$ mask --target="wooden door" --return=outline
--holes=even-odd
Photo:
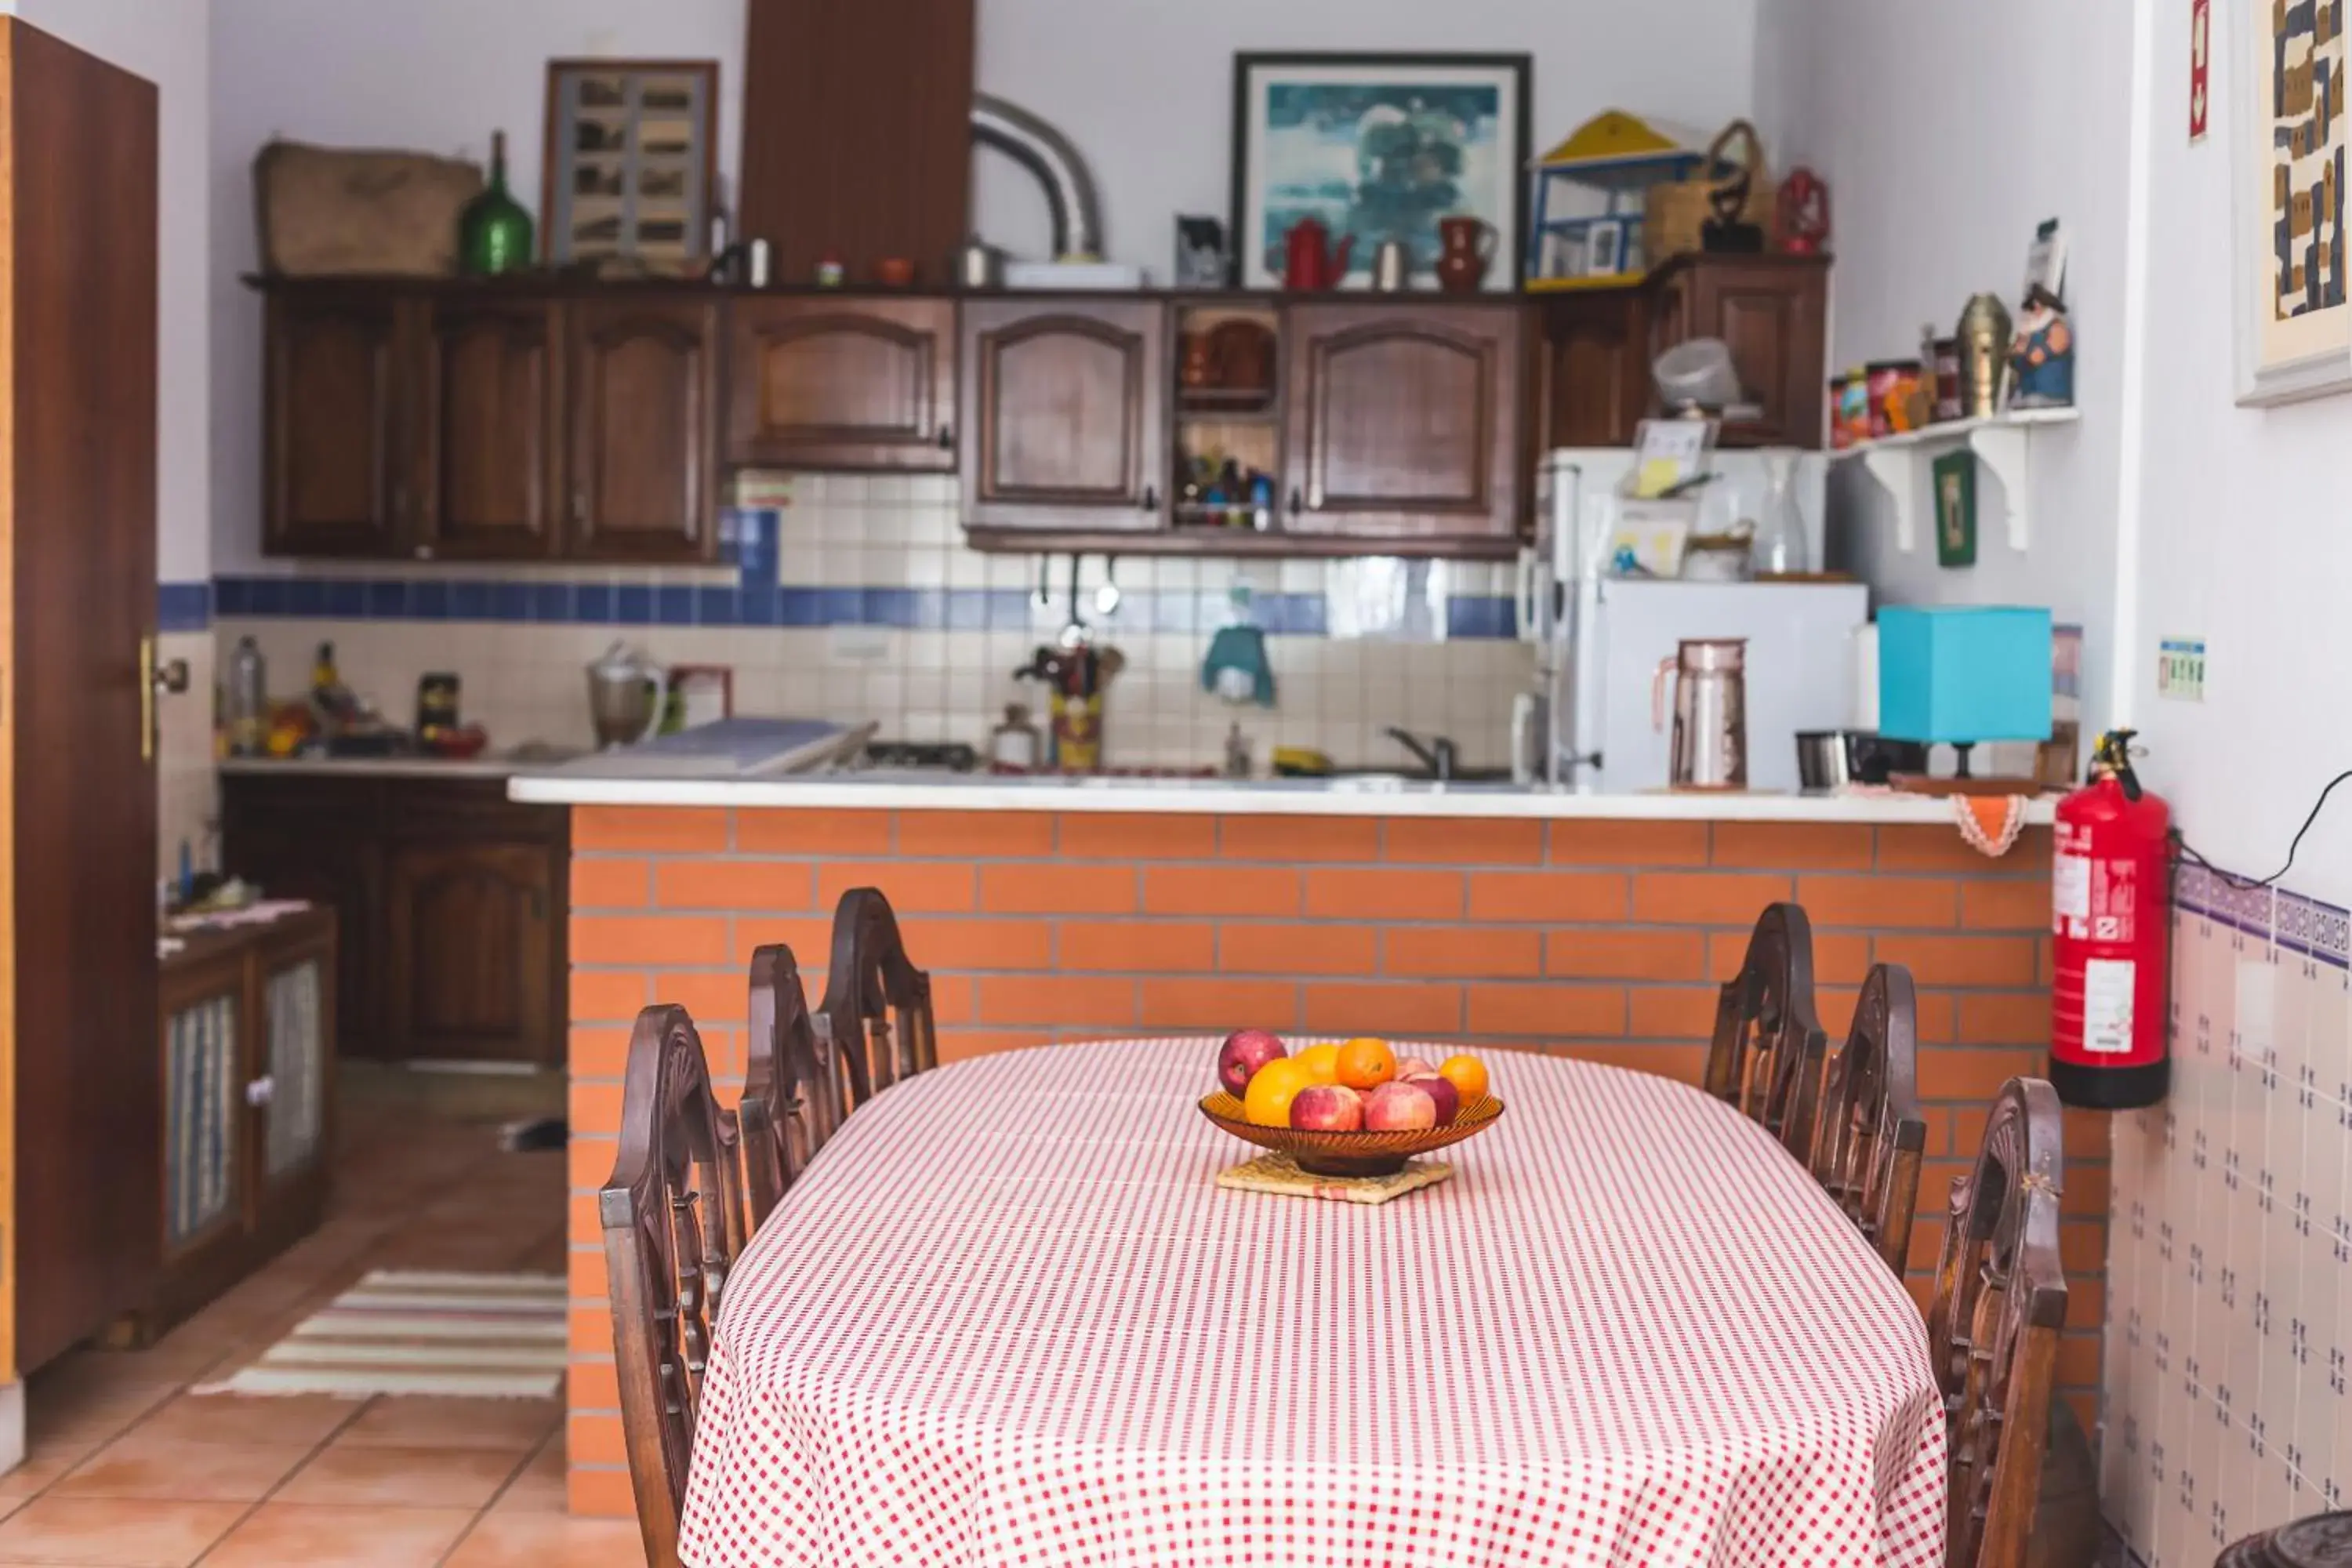
[[[1661,270],[1651,285],[1654,353],[1693,337],[1718,337],[1728,346],[1743,393],[1743,405],[1727,413],[1718,439],[1726,447],[1791,446],[1812,448],[1822,445],[1825,419],[1825,300],[1827,258],[1696,256],[1678,258]]]
[[[1168,436],[1165,309],[1157,301],[1002,300],[969,301],[964,308],[961,359],[968,424],[961,460],[967,527],[976,531],[993,530],[1120,532],[1160,529],[1165,524]]]
[[[1541,305],[1546,340],[1543,416],[1539,425],[1546,446],[1587,447],[1632,445],[1637,423],[1645,411],[1651,387],[1648,334],[1643,310],[1647,297],[1636,288],[1564,292],[1545,298]]]
[[[413,552],[417,558],[527,559],[552,554],[560,541],[562,417],[559,361],[560,317],[557,308],[545,302],[451,299],[419,305],[417,315],[415,486],[419,502]]]
[[[1286,312],[1284,327],[1287,416],[1283,527],[1286,531],[1381,541],[1467,541],[1506,545],[1517,530],[1521,480],[1517,411],[1521,383],[1520,314],[1517,308],[1471,305],[1303,305]]]
[[[827,469],[954,470],[955,308],[948,299],[893,300],[845,297],[742,299],[732,306],[730,342],[728,458],[730,463]]]
[[[386,556],[400,549],[411,497],[402,450],[402,313],[397,296],[383,288],[305,287],[271,291],[265,310],[265,549],[274,554]]]
[[[709,300],[651,295],[581,300],[573,304],[569,357],[571,521],[565,552],[577,557],[639,561],[703,561],[716,557],[717,310]]]
[[[0,1376],[37,1368],[127,1308],[152,1288],[160,1266],[161,1116],[155,907],[157,773],[141,645],[156,632],[158,97],[152,86],[20,23],[0,17],[1,226],[13,231],[0,256],[14,349],[0,395],[14,398],[14,436],[0,450],[0,521],[14,624],[0,712],[9,755],[6,854],[0,863],[0,984],[12,989],[15,1152],[6,1254],[15,1290],[13,1354],[0,1327]]]
[[[252,1232],[271,1251],[316,1227],[331,1184],[336,1048],[333,917],[315,910],[283,921],[255,943],[251,953],[254,1001],[250,1078],[257,1085],[249,1141],[249,1184],[252,1195]]]
[[[386,994],[389,1029],[397,1043],[395,1054],[407,1059],[482,1060],[553,1065],[550,1011],[554,1000],[548,984],[556,888],[551,853],[536,844],[461,843],[395,844],[389,853]]]

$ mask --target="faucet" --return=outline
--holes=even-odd
[[[1454,775],[1456,755],[1456,744],[1448,737],[1437,734],[1425,741],[1406,730],[1391,726],[1384,729],[1383,733],[1404,747],[1441,783],[1450,782]]]

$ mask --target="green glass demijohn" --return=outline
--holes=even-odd
[[[494,133],[488,183],[485,190],[467,204],[460,216],[458,243],[460,270],[469,275],[485,276],[524,270],[535,260],[533,219],[511,195],[506,185],[505,139],[503,131]]]

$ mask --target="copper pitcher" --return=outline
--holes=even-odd
[[[1675,790],[1741,790],[1748,784],[1745,726],[1744,680],[1745,638],[1682,639],[1676,654],[1661,660],[1653,677],[1653,729],[1666,728],[1666,682],[1671,675],[1675,684],[1667,785]]]

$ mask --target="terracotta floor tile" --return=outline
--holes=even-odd
[[[446,1561],[446,1568],[644,1568],[646,1559],[635,1521],[572,1518],[562,1514],[492,1513],[482,1518]]]
[[[101,1565],[105,1568],[185,1568],[232,1527],[246,1509],[237,1503],[44,1498],[29,1502],[0,1523],[0,1562]]]
[[[312,1452],[310,1445],[253,1445],[153,1436],[137,1429],[101,1450],[56,1485],[52,1496],[194,1501],[250,1502],[259,1500]]]
[[[186,1394],[169,1403],[140,1425],[145,1436],[213,1442],[312,1446],[327,1437],[361,1409],[362,1401],[317,1395],[257,1397],[225,1394]]]
[[[436,1447],[478,1448],[520,1454],[537,1448],[563,1421],[563,1406],[556,1400],[443,1398],[386,1395],[375,1400],[337,1437],[340,1444],[352,1447]]]
[[[478,1510],[488,1503],[523,1463],[520,1452],[444,1447],[351,1446],[339,1439],[305,1465],[276,1495],[281,1501],[334,1506],[363,1505]]]
[[[438,1563],[472,1521],[473,1513],[462,1509],[304,1506],[275,1501],[262,1505],[204,1561],[204,1568],[428,1568]]]
[[[494,1512],[562,1513],[568,1508],[564,1434],[559,1429],[532,1456],[493,1503]]]

